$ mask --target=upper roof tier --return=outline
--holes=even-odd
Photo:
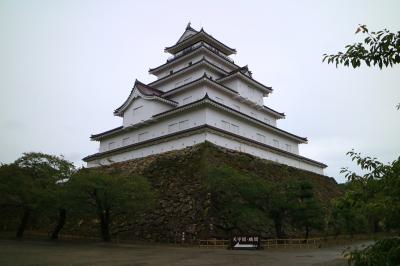
[[[199,31],[197,31],[191,27],[189,22],[184,32],[179,39],[175,45],[165,48],[165,52],[172,53],[170,54],[175,54],[184,49],[189,47],[198,42],[202,41],[212,46],[217,49],[224,54],[228,56],[236,53],[236,49],[230,47],[224,44],[216,39],[211,35],[205,32],[203,28]]]

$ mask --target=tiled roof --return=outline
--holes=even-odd
[[[191,45],[194,40],[203,38],[208,39],[218,45],[219,45],[220,50],[226,54],[232,54],[236,53],[236,49],[230,47],[224,44],[216,39],[211,35],[205,32],[203,28],[201,30],[187,38],[169,47],[165,47],[165,52],[176,53],[190,45]]]
[[[166,140],[169,138],[177,137],[181,135],[188,134],[189,132],[193,132],[203,130],[209,130],[221,133],[229,136],[235,138],[258,145],[278,153],[284,154],[290,157],[293,157],[300,160],[308,162],[326,169],[327,165],[317,161],[283,150],[274,147],[248,138],[213,126],[207,125],[202,125],[195,127],[191,128],[177,132],[172,133],[162,136],[129,145],[108,151],[96,153],[85,157],[82,159],[86,162],[101,158],[108,155],[123,152],[143,145],[147,145],[159,141]]]
[[[167,99],[162,96],[163,92],[150,86],[143,83],[137,80],[136,80],[130,94],[123,104],[114,111],[115,116],[116,115],[120,115],[120,114],[129,104],[132,99],[132,95],[136,89],[142,94],[146,96],[153,97],[156,99],[175,105],[179,103],[169,99]]]

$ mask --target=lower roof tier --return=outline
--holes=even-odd
[[[301,137],[276,127],[276,122],[272,120],[266,120],[261,117],[257,117],[255,112],[251,114],[243,113],[242,111],[226,105],[218,101],[218,97],[214,96],[210,97],[206,92],[205,96],[195,101],[180,106],[176,108],[167,110],[162,112],[158,112],[154,115],[146,116],[138,112],[143,109],[143,112],[147,113],[151,112],[145,108],[156,108],[140,101],[136,102],[137,106],[135,105],[131,106],[131,110],[135,113],[127,112],[124,118],[124,126],[91,136],[92,140],[101,140],[119,135],[145,127],[150,124],[156,124],[160,125],[161,121],[167,121],[177,116],[186,116],[191,114],[189,113],[200,109],[207,110],[204,108],[211,108],[215,110],[213,114],[209,113],[206,118],[206,114],[205,110],[197,124],[216,124],[211,121],[218,120],[221,115],[223,119],[227,119],[237,121],[236,124],[241,125],[251,125],[252,127],[256,127],[265,134],[271,134],[280,138],[287,139],[297,144],[300,143],[307,143],[307,138]],[[144,119],[142,120],[127,120],[131,116],[133,118],[138,115]],[[242,130],[245,135],[248,130],[252,131],[252,129]],[[159,131],[158,129],[154,129],[155,131]]]
[[[83,160],[87,162],[89,167],[95,167],[128,160],[144,157],[169,151],[183,148],[207,141],[211,142],[219,146],[238,151],[254,155],[258,157],[278,163],[284,164],[323,175],[323,169],[327,167],[325,164],[319,162],[275,147],[249,138],[244,137],[229,131],[208,125],[203,125],[197,127],[191,128],[174,133],[171,133],[164,136],[153,138],[108,151],[98,153],[85,157]]]

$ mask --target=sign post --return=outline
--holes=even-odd
[[[232,249],[241,250],[251,250],[260,249],[261,247],[260,243],[261,238],[258,236],[234,236],[231,240],[231,247]]]

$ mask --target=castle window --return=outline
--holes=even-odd
[[[178,123],[173,123],[172,125],[171,123],[168,127],[168,132],[171,133],[177,131],[178,127]]]
[[[232,132],[238,134],[239,132],[239,126],[232,124],[231,123],[231,128]]]
[[[192,79],[192,77],[190,77],[185,79],[184,79],[183,83],[185,84],[189,83]]]
[[[185,104],[189,103],[192,98],[192,96],[188,96],[188,97],[183,98],[182,103]]]
[[[220,103],[223,103],[224,102],[222,98],[218,97],[215,97],[215,100]]]
[[[279,148],[279,141],[275,139],[273,139],[273,143],[274,147]]]
[[[173,73],[173,70],[170,70],[170,75],[174,74]]]
[[[139,134],[138,135],[138,141],[145,141],[143,140],[147,139],[148,132],[144,132]]]
[[[133,116],[138,115],[138,114],[140,110],[143,106],[140,106],[133,108],[132,112]]]
[[[257,141],[262,142],[260,143],[265,143],[265,135],[257,133]]]
[[[192,65],[192,61],[191,61],[188,63],[190,67]]]
[[[292,152],[292,148],[291,145],[287,144],[286,145],[286,151],[291,152]]]
[[[226,130],[230,130],[230,123],[226,121],[222,120],[221,122],[222,124],[222,128]]]
[[[124,146],[128,144],[129,144],[129,139],[131,138],[127,137],[125,138],[123,138],[122,143]]]
[[[179,86],[183,85],[183,81],[180,81],[175,83],[175,88],[179,87]]]
[[[110,142],[108,145],[109,150],[111,150],[115,148],[115,142]]]
[[[264,119],[265,123],[270,125],[271,123],[270,119],[269,119],[265,117]]]
[[[185,121],[180,121],[179,124],[179,128],[180,130],[188,128],[189,120],[183,120]]]

